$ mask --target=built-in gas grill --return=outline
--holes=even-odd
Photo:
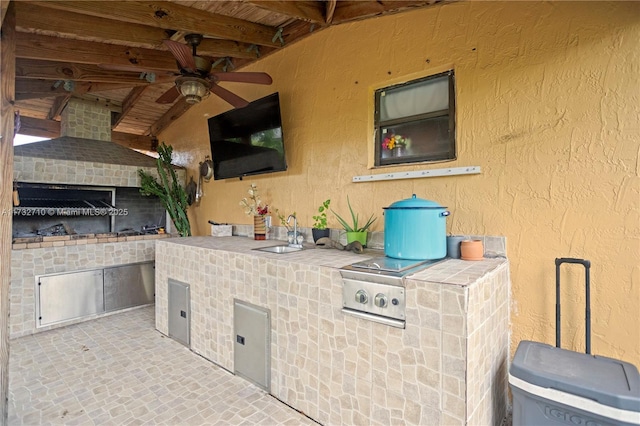
[[[440,260],[427,260],[421,261],[396,259],[388,257],[379,257],[346,266],[340,269],[343,280],[343,307],[342,312],[362,318],[400,328],[405,328],[406,296],[404,278],[423,269],[442,261]]]

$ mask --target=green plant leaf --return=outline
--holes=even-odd
[[[171,162],[173,148],[169,145],[163,143],[158,146],[158,152],[159,156],[156,163],[157,170],[161,181],[161,184],[152,176],[140,169],[137,171],[141,179],[141,185],[140,192],[144,195],[154,195],[158,197],[171,218],[181,236],[190,236],[191,232],[189,220],[186,211],[188,207],[186,191],[179,183]]]
[[[327,228],[327,213],[330,203],[330,199],[326,199],[318,208],[318,215],[313,215],[312,217],[314,221],[312,228],[320,230],[323,230]]]
[[[349,196],[347,199],[348,205],[352,220],[352,224],[347,223],[345,219],[344,219],[338,214],[335,211],[331,210],[334,214],[339,222],[346,232],[363,232],[368,230],[371,225],[375,222],[376,218],[374,214],[372,214],[364,225],[365,226],[358,226],[359,220],[359,215],[353,211],[352,207],[350,203]]]

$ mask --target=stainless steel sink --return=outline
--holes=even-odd
[[[272,246],[253,249],[254,250],[255,250],[274,253],[281,254],[295,252],[303,250],[302,248],[297,247],[293,247],[286,245],[275,245],[277,246]]]

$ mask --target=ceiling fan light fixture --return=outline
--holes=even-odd
[[[184,96],[187,103],[192,104],[198,103],[209,95],[209,90],[211,86],[208,80],[202,78],[189,76],[183,76],[176,79],[176,85],[180,93]]]

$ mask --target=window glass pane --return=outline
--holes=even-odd
[[[449,77],[445,75],[441,77],[410,84],[383,91],[380,94],[380,120],[384,121],[426,113],[449,109],[449,85],[448,81]]]
[[[453,159],[455,148],[451,143],[449,136],[449,116],[444,116],[411,122],[389,127],[382,127],[380,140],[381,148],[381,164],[405,163],[415,161],[436,160]]]

